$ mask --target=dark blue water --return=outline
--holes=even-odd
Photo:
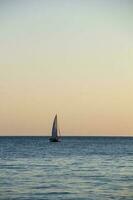
[[[50,143],[47,137],[0,137],[0,200],[54,200],[58,199],[65,200],[109,200],[113,199],[118,200],[133,200],[133,138],[107,137],[64,137],[60,143]]]

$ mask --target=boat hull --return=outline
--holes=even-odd
[[[49,141],[52,142],[59,142],[59,139],[57,138],[49,138]]]

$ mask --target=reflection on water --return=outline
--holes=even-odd
[[[81,199],[86,200],[105,200],[109,199],[124,200],[133,200],[133,138],[121,138],[77,137],[66,137],[59,143],[50,143],[47,137],[0,137],[0,200],[19,200],[17,199],[26,200],[53,200],[57,199],[72,200],[77,200]]]

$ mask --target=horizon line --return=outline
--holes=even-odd
[[[60,137],[133,137],[133,135],[63,135]],[[50,137],[50,135],[0,135],[0,137]]]

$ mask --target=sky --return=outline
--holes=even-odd
[[[81,135],[133,136],[133,11],[133,0],[77,0],[25,0],[0,0],[0,135],[50,135],[54,116],[57,112],[60,127],[62,135]]]

